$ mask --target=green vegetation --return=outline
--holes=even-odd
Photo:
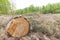
[[[38,11],[37,8],[32,5],[31,6],[24,9],[22,9],[16,10],[16,13],[19,14],[29,13]]]
[[[49,4],[46,6],[42,6],[44,7],[40,8],[40,12],[45,14],[50,13],[60,13],[60,3],[55,3],[57,4]]]
[[[52,13],[50,14],[60,13],[60,3],[55,3],[57,4],[49,4],[45,6],[39,7],[34,7],[32,4],[31,6],[24,9],[22,9],[16,10],[16,14],[24,14],[28,13],[37,12],[44,14]]]
[[[49,4],[45,6],[40,7],[36,7],[32,5],[29,7],[23,9],[13,10],[12,10],[10,2],[7,0],[0,0],[0,14],[27,14],[32,13],[30,14],[35,14],[35,12],[37,12],[41,14],[47,14],[52,13],[50,14],[60,13],[60,3],[53,4]]]
[[[9,14],[11,10],[11,6],[9,1],[7,0],[0,0],[0,14]]]
[[[23,14],[35,12],[39,12],[39,7],[34,7],[32,4],[31,6],[23,9],[16,10],[16,14]]]

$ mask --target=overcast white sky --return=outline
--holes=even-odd
[[[15,9],[22,9],[28,7],[33,4],[35,6],[39,6],[46,5],[50,3],[52,4],[53,3],[59,3],[60,1],[60,0],[10,0],[11,3],[12,1],[15,7]]]

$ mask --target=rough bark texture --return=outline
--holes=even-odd
[[[16,40],[14,39],[19,40],[60,40],[60,14],[35,14],[37,15],[29,16],[23,16],[27,18],[30,23],[30,29],[31,27],[30,31],[31,30],[29,34],[19,39],[20,38],[9,37],[9,39],[5,33],[4,32],[6,31],[2,31],[5,29],[1,29],[0,32],[0,38],[2,38],[2,40],[5,40],[3,39],[8,40]],[[6,25],[9,21],[9,20],[15,16],[17,15],[12,16],[4,15],[2,16],[0,16],[0,25],[6,27]]]

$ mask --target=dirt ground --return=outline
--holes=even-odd
[[[6,30],[5,30],[6,24],[7,24],[6,17],[7,17],[7,20],[9,21],[10,18],[11,18],[11,16],[8,17],[8,16],[5,17],[4,15],[4,18],[3,18],[3,16],[0,17],[0,40],[60,40],[60,14],[37,14],[32,16],[23,16],[26,17],[29,21],[30,22],[30,27],[31,27],[30,32],[26,35],[20,38],[16,38],[16,37],[11,37],[7,35],[7,33]],[[1,19],[2,19],[2,20]],[[4,19],[4,20],[3,19]],[[6,22],[6,23],[5,22]],[[2,23],[2,24],[1,24]],[[5,26],[5,27],[4,27]]]

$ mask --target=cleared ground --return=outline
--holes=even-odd
[[[17,15],[11,16],[13,15],[9,16],[11,15],[7,16],[9,15],[4,15],[0,16],[0,26],[1,24],[0,29],[0,40],[60,40],[60,14],[36,14],[34,15],[27,15],[29,16],[25,15],[27,16],[24,15],[24,17],[26,17],[30,23],[30,33],[25,36],[20,38],[8,37],[6,32],[5,29],[7,24],[12,17],[16,16]]]

